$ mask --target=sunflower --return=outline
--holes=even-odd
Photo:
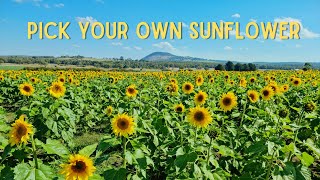
[[[89,177],[93,175],[93,174],[96,169],[93,164],[93,161],[88,157],[78,154],[74,155],[70,155],[69,160],[67,164],[61,164],[62,169],[60,173],[65,175],[65,179],[68,180],[88,180]]]
[[[120,114],[118,115],[112,119],[112,128],[114,133],[119,136],[126,136],[130,135],[134,133],[134,128],[135,124],[133,118],[129,116],[126,114]]]
[[[174,106],[174,108],[175,112],[180,113],[184,112],[185,108],[183,104],[178,104]]]
[[[230,80],[229,83],[230,85],[234,85],[236,83],[232,80]]]
[[[0,81],[3,81],[5,79],[4,76],[1,75],[0,77]]]
[[[257,91],[253,90],[249,90],[247,93],[248,97],[250,101],[250,102],[254,103],[258,101],[259,99],[259,93]]]
[[[302,82],[300,78],[295,78],[292,80],[292,84],[297,87],[301,85]]]
[[[256,80],[256,78],[254,77],[252,77],[248,80],[252,83],[254,83]]]
[[[208,95],[206,95],[208,94],[202,91],[199,91],[196,95],[195,93],[194,100],[196,104],[196,105],[200,105],[204,104]]]
[[[105,113],[109,116],[111,116],[111,115],[113,111],[113,107],[111,106],[109,106],[105,109]]]
[[[128,86],[126,90],[126,95],[129,97],[135,97],[138,93],[138,89],[137,91],[135,85],[131,84],[133,85]]]
[[[61,76],[58,78],[58,81],[60,81],[58,82],[65,83],[65,77]]]
[[[274,93],[275,94],[279,94],[280,92],[280,90],[277,84],[275,83],[271,83],[267,86],[271,87]]]
[[[209,81],[212,85],[213,84],[215,80],[214,79],[213,77],[209,79]]]
[[[242,87],[246,87],[247,86],[247,82],[245,78],[242,78],[240,81],[239,85]]]
[[[25,96],[30,96],[34,93],[34,89],[32,85],[28,83],[24,83],[20,85],[19,88],[21,94]]]
[[[203,84],[204,80],[203,76],[201,75],[197,77],[196,80],[196,84],[197,86],[201,86]]]
[[[198,107],[192,108],[190,108],[187,117],[188,120],[193,126],[201,128],[205,128],[212,122],[212,118],[210,114],[210,113],[207,108],[196,106]]]
[[[178,81],[174,78],[173,78],[169,80],[171,81],[169,82],[173,83],[178,84]]]
[[[177,93],[179,89],[179,86],[177,84],[170,82],[172,83],[170,83],[166,86],[166,90],[172,94]]]
[[[290,85],[286,84],[282,86],[281,89],[282,92],[287,92],[289,90],[289,86]]]
[[[194,88],[193,84],[189,82],[185,82],[182,87],[182,91],[186,94],[189,94],[193,92]]]
[[[237,98],[234,94],[233,92],[228,92],[227,94],[223,94],[220,100],[219,105],[220,103],[220,108],[224,110],[226,113],[226,111],[230,111],[235,107],[237,106]]]
[[[30,135],[33,134],[32,125],[23,120],[26,118],[24,117],[26,116],[22,115],[12,124],[11,132],[10,130],[9,137],[9,144],[10,142],[11,146],[18,145],[22,143],[27,144],[27,142],[30,138]]]
[[[274,94],[274,92],[272,88],[268,86],[266,87],[261,90],[261,93],[262,99],[266,100],[270,100]]]
[[[53,97],[58,98],[59,98],[65,95],[66,89],[64,85],[62,84],[64,83],[58,82],[53,82],[49,89],[49,92]]]

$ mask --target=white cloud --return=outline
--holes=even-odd
[[[128,46],[122,48],[126,50],[131,50],[132,48]]]
[[[120,42],[112,42],[111,44],[114,46],[121,46],[124,45]]]
[[[235,18],[240,18],[240,14],[238,13],[234,14],[230,17]]]
[[[139,51],[143,49],[142,48],[137,46],[134,46],[134,49],[139,50]]]
[[[232,50],[232,47],[228,46],[226,46],[225,45],[224,50]]]
[[[103,4],[104,4],[104,1],[102,0],[96,0],[96,2]]]
[[[57,3],[59,4],[54,4],[54,7],[59,8],[63,8],[65,5],[62,3]]]
[[[84,23],[89,22],[91,23],[89,24],[96,22],[97,22],[97,20],[90,16],[86,16],[88,17],[76,17],[76,21]]]
[[[168,42],[161,42],[157,44],[152,44],[152,46],[162,49],[164,49],[174,51],[177,49],[173,47],[173,45]]]
[[[257,20],[252,18],[249,20],[252,22],[257,22]]]
[[[300,33],[299,33],[301,38],[304,39],[308,39],[319,38],[320,36],[320,34],[310,31],[308,28],[304,27],[301,20],[300,19],[296,19],[291,17],[283,17],[279,18],[279,17],[274,19],[275,22],[298,22],[300,25]],[[287,35],[286,33],[285,35]]]
[[[71,45],[76,48],[80,48],[80,45],[76,44]]]

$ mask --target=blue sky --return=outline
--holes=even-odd
[[[213,59],[253,62],[264,61],[304,61],[320,62],[320,15],[319,11],[320,1],[316,0],[303,1],[299,0],[270,0],[266,1],[258,0],[208,0],[198,1],[176,0],[123,0],[119,1],[99,0],[0,0],[0,55],[51,55],[55,56],[66,55],[81,55],[93,57],[121,57],[138,59],[156,51],[163,51],[172,53],[177,55],[199,57]],[[165,21],[183,22],[187,25],[191,22],[219,22],[219,20],[240,22],[243,27],[250,21],[264,22],[282,20],[292,20],[299,21],[303,27],[300,33],[301,39],[284,41],[259,39],[253,40],[237,40],[233,37],[228,40],[205,40],[201,39],[193,40],[189,38],[188,27],[184,28],[182,40],[156,40],[152,38],[142,40],[136,37],[135,27],[140,21],[152,22]],[[129,26],[128,40],[111,40],[107,39],[95,40],[91,38],[82,41],[77,21],[84,20],[104,22],[126,21]],[[55,21],[72,22],[67,31],[71,38],[70,40],[40,40],[36,38],[32,40],[27,39],[27,21],[44,22]]]

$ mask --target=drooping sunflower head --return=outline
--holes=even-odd
[[[178,104],[174,106],[174,108],[175,112],[180,113],[184,112],[185,110],[185,108],[183,104]]]
[[[247,82],[245,78],[242,78],[240,81],[239,85],[242,87],[246,87],[247,86]]]
[[[64,85],[62,84],[64,83],[58,82],[53,82],[49,89],[49,92],[53,97],[58,98],[59,98],[65,95],[66,89]]]
[[[315,103],[311,101],[311,102],[306,103],[304,106],[304,110],[309,113],[314,111],[316,108],[317,107]]]
[[[261,95],[263,100],[269,100],[273,97],[274,93],[273,89],[270,87],[268,86],[264,88],[261,90]]]
[[[259,93],[257,91],[253,90],[250,90],[247,92],[248,98],[252,104],[253,103],[254,103],[258,101],[259,99]]]
[[[179,88],[180,87],[176,84],[171,82],[172,83],[169,83],[166,87],[167,92],[172,93],[170,94],[174,94],[178,92]]]
[[[185,82],[182,87],[182,91],[186,94],[189,94],[193,92],[194,88],[193,84],[189,82]]]
[[[295,78],[292,80],[292,84],[297,87],[301,85],[302,82],[300,78]]]
[[[126,114],[120,114],[118,115],[112,119],[112,128],[114,133],[118,136],[123,136],[128,137],[126,136],[130,135],[134,133],[135,124],[133,118],[129,116]]]
[[[221,109],[226,112],[226,111],[230,111],[237,106],[237,98],[233,92],[228,92],[227,94],[223,94],[219,102],[220,106]]]
[[[190,108],[187,117],[188,121],[194,126],[200,128],[205,128],[212,122],[212,118],[210,113],[207,108],[196,106],[198,107],[192,108]]]
[[[200,105],[204,104],[206,100],[208,95],[206,95],[208,94],[202,91],[199,91],[196,95],[195,93],[194,100],[196,104],[196,105]]]
[[[105,110],[105,113],[109,116],[111,116],[113,111],[113,107],[112,106],[108,106]]]
[[[21,94],[25,96],[30,96],[34,93],[34,89],[32,85],[28,83],[24,83],[20,85],[19,88]]]
[[[202,75],[198,75],[200,76],[197,76],[196,80],[196,84],[197,86],[201,86],[203,84],[204,80],[203,76]]]
[[[30,135],[34,133],[33,132],[32,125],[25,121],[25,117],[26,116],[22,115],[12,124],[11,132],[10,130],[9,137],[9,142],[11,145],[12,146],[14,145],[27,144],[27,142],[30,138]]]
[[[88,157],[78,154],[74,155],[70,155],[68,163],[64,164],[61,164],[62,169],[60,173],[64,175],[66,180],[86,180],[91,176],[92,176],[96,169],[93,164],[93,161]]]
[[[126,91],[126,95],[129,97],[136,97],[137,93],[138,95],[138,89],[137,91],[135,85],[131,85],[127,87]]]

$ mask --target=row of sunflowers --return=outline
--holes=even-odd
[[[20,71],[0,71],[0,179],[100,179],[228,179],[232,178],[261,179],[320,179],[320,115],[317,106],[320,101],[320,71],[265,71],[243,72],[205,71],[154,72],[116,72],[94,71],[36,71],[22,70]]]

